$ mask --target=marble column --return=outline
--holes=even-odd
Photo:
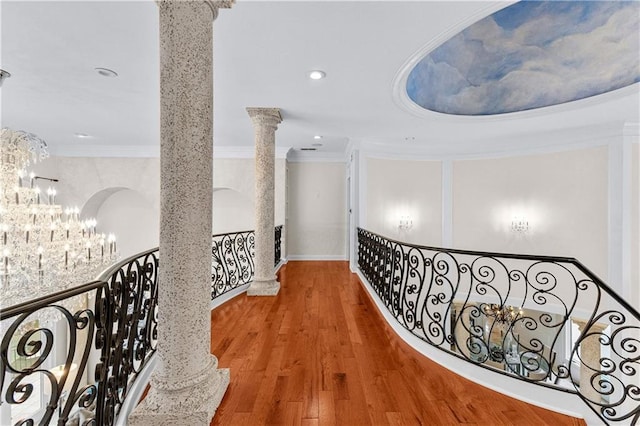
[[[601,351],[601,344],[599,340],[601,334],[607,326],[599,323],[592,324],[586,332],[591,335],[580,342],[580,372],[580,376],[579,385],[582,396],[589,400],[597,403],[601,402],[602,394],[596,391],[597,382],[601,378],[599,374],[593,384],[591,380],[592,376],[603,369],[600,362],[602,356]],[[579,331],[583,332],[587,324],[586,321],[572,319],[578,325]]]
[[[217,358],[210,353],[210,312],[212,208],[213,118],[213,23],[219,7],[229,7],[231,2],[191,0],[159,0],[160,30],[160,117],[161,126],[160,250],[157,366],[152,375],[150,393],[128,418],[128,425],[208,425],[229,384],[229,369],[217,369]]]
[[[275,192],[274,188],[275,174],[275,131],[282,120],[279,108],[246,108],[253,123],[255,134],[255,156],[256,160],[255,175],[255,268],[254,279],[247,291],[248,296],[268,296],[277,295],[280,285],[275,276],[274,255],[274,202]]]

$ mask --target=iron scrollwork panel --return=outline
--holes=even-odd
[[[233,233],[214,236],[212,243],[212,289],[211,298],[212,300],[225,293],[240,286],[248,283],[252,280],[254,272],[255,240],[255,235],[253,231],[247,231],[245,232]]]
[[[108,290],[105,294],[103,301],[97,308],[100,320],[99,324],[104,327],[96,338],[96,347],[102,350],[101,362],[96,369],[96,380],[102,384],[99,410],[106,424],[113,424],[133,382],[156,350],[157,340],[158,252],[152,251],[130,260],[110,275]]]
[[[97,327],[96,311],[91,301],[100,299],[100,293],[106,289],[106,282],[95,282],[45,297],[1,311],[0,316],[2,323],[2,340],[0,344],[0,388],[2,392],[1,404],[6,404],[12,412],[24,411],[19,418],[12,419],[12,424],[16,426],[39,424],[46,425],[55,422],[61,426],[68,423],[70,416],[84,416],[83,424],[101,424],[95,416],[95,408],[99,391],[99,383],[85,380]],[[41,407],[34,410],[20,410],[29,404]],[[45,400],[38,401],[41,394]]]
[[[255,231],[244,231],[240,232],[214,235],[212,239],[212,246],[211,255],[212,259],[211,272],[211,300],[252,281],[255,270],[254,260],[255,256]],[[280,262],[281,258],[282,233],[283,225],[274,228],[274,266]]]
[[[358,263],[360,270],[382,302],[402,326],[429,344],[478,365],[521,380],[577,394],[606,422],[639,422],[640,411],[640,315],[575,259],[490,253],[417,246],[394,241],[360,228],[358,232]],[[572,333],[572,323],[586,313],[589,320],[571,348],[565,345],[566,337]],[[571,366],[576,363],[582,364],[582,376]]]

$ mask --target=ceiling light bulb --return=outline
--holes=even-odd
[[[313,80],[318,80],[323,79],[326,75],[327,74],[323,71],[319,70],[314,70],[309,72],[309,78]]]
[[[91,136],[85,133],[83,133],[77,132],[79,133],[75,133],[74,136],[80,139],[86,139],[91,138]]]
[[[322,138],[322,136],[320,135],[316,135],[312,138],[316,140],[321,140]]]

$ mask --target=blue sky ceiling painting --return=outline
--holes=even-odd
[[[526,110],[559,104],[600,94],[640,82],[640,17],[640,1],[522,1],[501,10],[473,24],[431,52],[416,64],[409,74],[406,87],[409,98],[418,105],[428,110],[457,115],[491,115]]]

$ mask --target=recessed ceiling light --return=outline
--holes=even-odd
[[[87,139],[92,138],[92,136],[85,133],[81,133],[79,132],[74,134],[75,137],[81,139]]]
[[[322,79],[326,77],[326,73],[324,71],[318,70],[313,70],[309,72],[309,78],[313,80],[318,80]]]
[[[94,69],[98,74],[102,76],[107,77],[113,78],[118,76],[117,72],[114,71],[110,69],[98,67]]]
[[[324,145],[321,143],[313,143],[312,146],[315,147],[321,147]]]
[[[316,140],[321,140],[322,138],[322,136],[320,135],[316,135],[312,138]]]

